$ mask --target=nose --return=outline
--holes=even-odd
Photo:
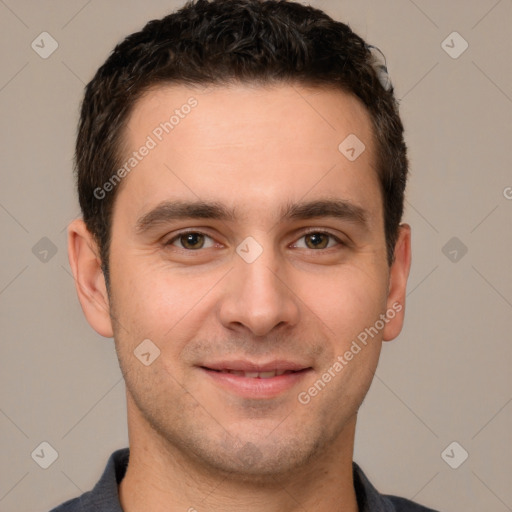
[[[235,266],[227,277],[229,280],[222,297],[219,312],[221,323],[227,328],[241,332],[249,332],[255,336],[266,336],[275,329],[294,326],[298,323],[300,312],[299,305],[300,301],[293,291],[293,285],[283,269],[283,265],[279,265],[278,257],[271,249],[265,249],[259,257],[250,264],[242,258],[235,254]]]

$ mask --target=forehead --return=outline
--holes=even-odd
[[[365,204],[377,212],[380,201],[379,186],[374,163],[374,148],[371,120],[363,104],[355,97],[339,90],[312,88],[297,85],[261,86],[249,84],[200,88],[178,85],[154,87],[138,100],[127,123],[124,136],[125,160],[142,146],[152,146],[124,180],[120,196],[128,196],[139,210],[148,205],[175,198],[208,199],[228,203],[239,210],[252,205],[269,208],[317,194],[335,196]]]
[[[243,149],[249,151],[252,146],[260,144],[262,137],[277,144],[301,146],[305,138],[311,141],[311,149],[317,147],[337,150],[337,144],[332,145],[349,130],[357,133],[367,146],[372,145],[371,121],[367,110],[358,98],[339,89],[311,87],[294,84],[282,84],[271,86],[262,86],[250,83],[225,86],[189,87],[181,85],[152,87],[137,101],[127,122],[127,140],[131,141],[142,132],[152,134],[158,139],[165,138],[164,143],[172,143],[171,138],[177,139],[182,135],[180,142],[197,147],[205,144],[216,145],[243,143]],[[260,139],[247,138],[249,134]]]

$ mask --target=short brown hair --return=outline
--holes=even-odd
[[[372,121],[375,140],[376,162],[383,197],[385,230],[388,264],[392,263],[402,214],[408,167],[402,124],[392,86],[384,87],[379,79],[376,61],[369,46],[345,24],[334,20],[321,10],[286,0],[191,0],[177,11],[161,19],[148,22],[142,30],[131,35],[118,44],[87,86],[82,104],[76,144],[75,163],[79,199],[84,221],[98,244],[107,286],[109,282],[108,261],[113,204],[120,187],[99,199],[94,192],[111,178],[120,165],[123,129],[136,102],[150,87],[172,83],[202,86],[249,82],[261,84],[290,83],[339,89],[357,96],[367,108]]]

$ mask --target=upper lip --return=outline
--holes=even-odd
[[[244,360],[231,360],[227,361],[222,361],[211,363],[202,364],[201,367],[218,371],[225,371],[230,370],[234,371],[255,372],[265,372],[277,370],[278,371],[298,371],[310,368],[309,366],[299,363],[283,360],[276,360],[265,363],[256,363]]]

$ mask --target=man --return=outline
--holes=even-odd
[[[163,19],[153,21],[118,45],[87,87],[81,113],[76,150],[78,189],[83,218],[69,226],[69,257],[83,311],[91,326],[103,336],[113,337],[127,392],[129,449],[115,451],[94,490],[59,507],[55,511],[155,512],[194,511],[431,511],[406,499],[380,495],[352,459],[357,412],[370,386],[383,341],[393,340],[402,329],[406,286],[410,265],[410,226],[400,223],[408,165],[402,127],[391,87],[371,47],[349,29],[317,9],[290,2],[250,0],[197,0]]]

